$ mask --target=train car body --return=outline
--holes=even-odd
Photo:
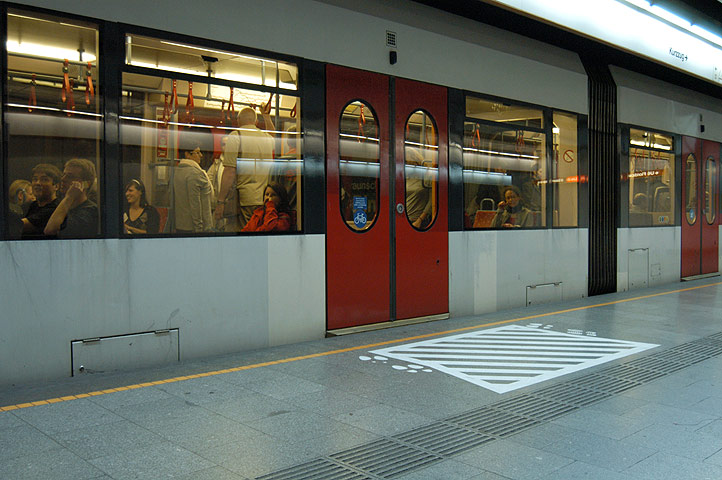
[[[177,2],[26,0],[2,5],[7,42],[3,55],[3,186],[31,176],[33,164],[54,163],[60,168],[81,149],[97,168],[100,221],[94,234],[75,239],[15,238],[6,220],[0,245],[0,383],[13,383],[169,362],[322,338],[329,331],[380,323],[474,315],[533,304],[574,300],[590,294],[590,264],[596,245],[590,237],[589,150],[590,86],[587,66],[575,52],[408,0],[355,2],[298,0]],[[680,277],[718,272],[719,143],[722,139],[722,100],[619,67],[610,67],[616,90],[619,177],[615,230],[613,289],[623,290],[679,281]],[[234,130],[244,134],[229,113],[235,88],[236,100],[261,112],[267,105],[276,125],[261,128],[275,137],[273,163],[285,162],[296,197],[290,213],[291,232],[250,234],[222,228],[194,233],[180,227],[176,162],[183,159],[182,133],[199,125],[208,130],[207,159],[218,160]],[[66,22],[88,33],[96,53],[87,69],[99,103],[83,102],[86,57],[70,63],[56,58],[49,74],[23,62],[49,61],[37,53],[20,53],[12,43],[86,37],[60,31]],[[141,179],[162,215],[162,226],[152,235],[132,235],[121,220],[130,180]],[[516,191],[523,193],[529,223],[520,228],[491,228],[496,214]],[[428,196],[426,224],[411,217],[413,187]],[[715,259],[713,264],[682,272],[693,256]],[[212,70],[228,59],[243,66],[225,76]],[[634,143],[650,131],[671,144]],[[62,78],[63,69],[79,69],[75,87]],[[182,56],[196,48],[198,65],[184,65]],[[629,211],[635,200],[648,202],[643,213]],[[42,99],[42,95],[61,95],[79,103]],[[36,108],[61,103],[51,116]],[[295,134],[303,148],[288,147]],[[693,219],[706,224],[685,230]],[[239,152],[237,172],[245,168]]]

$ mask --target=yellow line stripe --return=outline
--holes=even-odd
[[[714,283],[674,290],[591,305],[532,315],[478,325],[419,335],[330,351],[299,356],[254,364],[235,367],[160,380],[135,384],[86,393],[0,407],[0,412],[4,412],[36,406],[67,401],[110,393],[158,385],[192,379],[218,375],[252,369],[267,366],[278,365],[303,360],[316,358],[354,351],[374,348],[387,345],[466,331],[550,316],[612,305],[705,288],[722,285],[722,282]]]

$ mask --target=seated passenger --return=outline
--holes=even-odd
[[[521,193],[518,187],[514,186],[506,186],[503,192],[505,200],[499,203],[497,210],[491,223],[491,227],[496,228],[502,227],[505,228],[512,228],[529,227],[533,226],[533,216],[530,210],[525,207],[521,204]]]
[[[290,229],[290,219],[288,201],[288,192],[280,185],[276,183],[270,183],[265,187],[263,198],[264,206],[257,208],[248,222],[241,231],[250,232],[287,231]]]
[[[123,216],[123,221],[124,233],[129,234],[155,234],[159,233],[160,216],[157,210],[149,204],[146,198],[146,191],[143,183],[139,180],[134,179],[126,184],[124,191],[126,199]]]
[[[23,224],[22,231],[22,238],[42,238],[44,230],[49,219],[60,202],[57,197],[61,174],[60,170],[52,164],[38,164],[33,168],[31,180],[32,189],[35,199],[28,207],[26,214],[22,219]]]
[[[630,207],[630,213],[645,213],[649,212],[649,203],[647,195],[643,193],[638,193],[634,195],[632,204]]]
[[[25,216],[31,203],[36,200],[32,190],[32,184],[26,180],[19,179],[12,182],[9,188],[9,207],[11,211],[21,216],[21,218]]]
[[[86,159],[75,158],[68,161],[65,165],[60,184],[60,193],[64,196],[51,216],[44,230],[45,235],[56,235],[60,238],[86,238],[96,236],[98,232],[99,218],[98,206],[88,198],[92,191],[96,180],[96,174],[94,164]]]

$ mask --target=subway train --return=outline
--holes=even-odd
[[[719,161],[722,138],[722,87],[717,83],[594,38],[512,12],[497,2],[469,2],[477,13],[466,15],[428,2],[323,0],[98,2],[88,0],[24,0],[20,3],[0,2],[2,29],[2,116],[0,258],[0,385],[159,364],[303,341],[367,329],[480,314],[674,282],[719,272]]]

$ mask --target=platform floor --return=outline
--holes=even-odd
[[[722,479],[722,284],[720,277],[557,304],[393,328],[138,371],[110,374],[89,374],[60,381],[4,387],[0,393],[0,479],[195,479],[446,479],[498,480],[503,479]]]

